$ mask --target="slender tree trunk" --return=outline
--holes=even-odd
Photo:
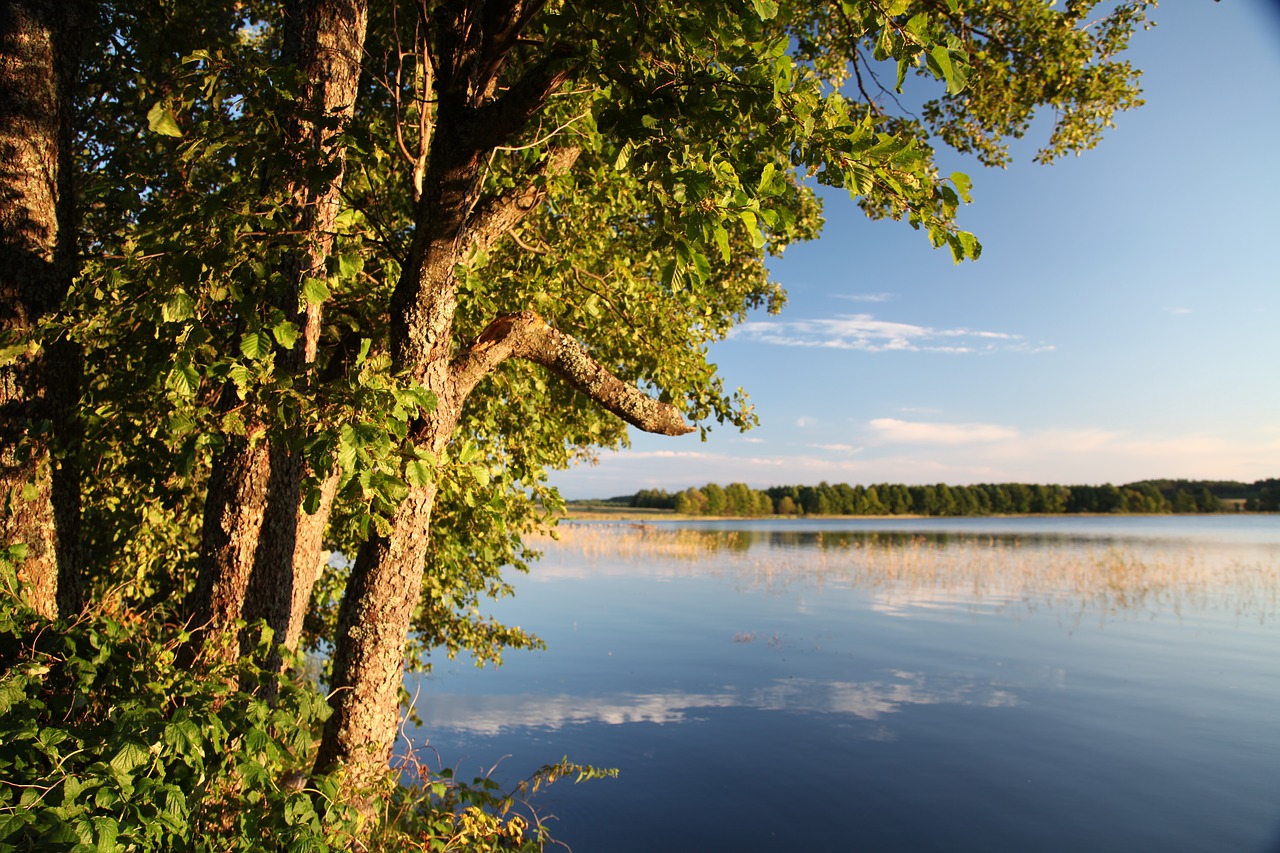
[[[373,535],[361,546],[342,602],[333,666],[331,703],[335,711],[327,723],[316,763],[317,769],[339,771],[343,790],[349,792],[357,807],[368,812],[369,803],[359,797],[386,774],[399,718],[399,690],[404,670],[404,648],[421,586],[430,537],[430,521],[436,495],[435,485],[412,489],[393,519],[393,534],[388,537]]]
[[[72,90],[76,76],[84,8],[77,0],[1,0],[0,13],[0,348],[9,352],[0,362],[0,545],[25,543],[28,554],[21,570],[31,602],[46,616],[75,613],[81,606],[79,526],[80,502],[78,471],[74,459],[80,364],[77,347],[65,340],[40,340],[39,323],[61,306],[75,273],[75,255],[72,138]]]
[[[437,487],[412,488],[392,519],[389,536],[371,535],[358,552],[341,605],[334,653],[331,699],[335,711],[327,723],[315,766],[320,771],[338,771],[354,805],[367,813],[372,805],[360,795],[385,775],[398,721],[398,692],[404,668],[404,647],[420,592],[430,538],[430,523]],[[391,304],[391,344],[396,368],[413,370],[419,382],[436,395],[436,409],[415,425],[410,434],[416,446],[438,455],[445,448],[458,421],[464,396],[458,395],[451,377],[452,325],[456,309],[455,266],[462,258],[462,243],[469,202],[482,161],[478,150],[465,146],[461,132],[450,139],[438,132],[416,218],[418,225]],[[449,107],[441,106],[441,128],[451,128]]]
[[[266,506],[267,487],[270,477],[268,449],[261,440],[255,443],[241,437],[232,440],[215,461],[207,490],[196,586],[187,604],[191,624],[205,632],[196,640],[200,655],[219,660],[232,659],[240,654],[240,640],[235,628],[236,620],[242,618]]]
[[[235,442],[217,459],[206,503],[199,579],[189,610],[204,631],[203,646],[230,654],[244,651],[254,638],[231,642],[236,620],[266,619],[278,641],[295,646],[320,562],[322,538],[337,483],[333,476],[322,483],[320,508],[312,515],[302,509],[301,484],[311,472],[289,436],[274,436],[257,446]],[[291,350],[277,352],[277,367],[300,378],[312,369],[320,336],[321,305],[298,308],[302,285],[308,277],[324,278],[334,239],[333,230],[340,203],[345,146],[335,141],[340,129],[328,124],[335,119],[344,124],[354,114],[368,14],[365,0],[294,0],[286,5],[285,54],[309,81],[286,128],[285,144],[295,168],[285,179],[283,190],[291,200],[296,249],[287,252],[282,271],[288,284],[277,306],[293,317],[302,334]],[[315,173],[328,174],[318,184]]]

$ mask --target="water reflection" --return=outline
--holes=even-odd
[[[1056,606],[1080,617],[1090,614],[1179,613],[1187,608],[1226,608],[1263,621],[1274,616],[1280,601],[1280,553],[1273,542],[1229,541],[1127,534],[1085,535],[1079,532],[926,530],[722,529],[644,524],[569,523],[541,542],[549,557],[534,573],[545,581],[642,573],[662,579],[696,576],[730,577],[737,585],[781,589],[798,582],[872,590],[881,610],[904,615],[913,610],[961,610],[973,612],[1014,607]]]
[[[895,671],[890,680],[858,682],[796,678],[779,679],[751,688],[728,688],[714,693],[616,693],[599,696],[519,694],[435,694],[423,702],[421,709],[434,728],[490,736],[518,729],[556,730],[578,724],[680,723],[697,716],[698,711],[713,708],[743,708],[756,710],[847,715],[864,720],[874,720],[912,705],[958,705],[978,707],[1015,706],[1018,701],[1012,690],[976,679],[938,677],[916,672]]]
[[[1181,519],[1096,519],[1097,536],[1083,522],[1027,524],[1003,520],[949,522],[940,530],[900,522],[883,529],[815,525],[566,525],[529,575],[516,578],[517,596],[495,605],[495,616],[544,636],[547,652],[511,655],[501,670],[477,670],[465,661],[444,662],[408,692],[417,696],[423,728],[407,731],[407,748],[426,745],[442,766],[515,780],[562,756],[622,771],[606,784],[551,788],[538,805],[561,818],[554,834],[574,849],[617,853],[871,849],[914,850],[1261,850],[1277,826],[1280,762],[1275,715],[1280,698],[1275,615],[1280,581],[1280,519],[1225,520],[1244,532],[1233,540],[1210,520],[1188,535]]]

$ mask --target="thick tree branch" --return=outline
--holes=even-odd
[[[525,311],[501,316],[493,321],[475,342],[454,359],[452,370],[458,388],[464,395],[482,378],[509,357],[522,358],[548,367],[601,406],[634,426],[647,432],[676,436],[694,431],[675,406],[651,398],[634,386],[619,379],[591,357],[584,347],[571,337],[550,326],[534,311]]]
[[[545,104],[548,98],[557,91],[573,71],[568,62],[573,50],[566,45],[554,45],[549,48],[548,56],[535,65],[498,97],[475,110],[473,122],[476,141],[483,147],[491,148],[508,143]]]
[[[535,209],[545,196],[545,190],[537,186],[533,178],[542,177],[552,177],[566,173],[578,158],[581,149],[576,147],[554,149],[543,161],[532,176],[529,184],[523,188],[506,192],[488,199],[477,208],[469,224],[473,251],[485,252],[499,239],[505,235]]]

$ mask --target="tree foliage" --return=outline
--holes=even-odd
[[[910,485],[887,483],[868,485],[832,484],[777,486],[759,490],[738,482],[725,487],[712,483],[672,494],[664,490],[643,489],[632,496],[612,499],[609,503],[641,508],[670,509],[679,514],[699,516],[714,515],[743,517],[817,515],[872,515],[970,516],[998,514],[1025,514],[1219,512],[1225,509],[1223,500],[1233,500],[1246,510],[1274,510],[1274,481],[1259,481],[1252,484],[1212,481],[1158,480],[1116,485],[992,484],[958,485]]]

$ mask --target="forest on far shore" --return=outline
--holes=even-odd
[[[1150,480],[1121,485],[1039,485],[1015,483],[966,485],[909,485],[897,484],[857,485],[820,483],[815,486],[776,486],[758,490],[738,482],[724,487],[714,483],[673,493],[659,489],[643,489],[633,494],[610,498],[602,503],[616,507],[667,509],[684,515],[705,516],[903,515],[956,516],[1019,514],[1280,512],[1280,478],[1250,483],[1229,481]]]

